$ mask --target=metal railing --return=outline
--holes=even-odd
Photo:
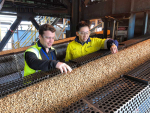
[[[31,44],[35,42],[36,38],[35,35],[36,37],[37,30],[31,30],[31,34],[30,35],[23,43],[20,47],[23,47],[31,45]],[[28,45],[28,44],[29,44],[30,45]]]
[[[22,47],[29,46],[33,44],[37,41],[38,37],[36,34],[38,32],[33,25],[32,23],[31,25],[29,25],[28,29],[24,32],[20,38],[13,44],[12,43],[13,47],[12,45],[13,49],[14,49]],[[50,17],[44,16],[45,17],[40,17],[36,19],[35,20],[39,23],[37,24],[41,25],[45,23],[52,24],[55,24],[53,23],[57,20],[56,19],[60,20],[59,19],[54,17]],[[67,20],[62,27],[58,27],[60,28],[61,28],[61,29],[60,33],[56,35],[55,33],[55,40],[59,40],[59,39],[64,32],[64,31],[66,27],[67,24],[68,26],[69,21]],[[55,25],[58,26],[60,25]],[[26,36],[29,35],[28,37]],[[30,33],[32,34],[29,34]]]
[[[34,28],[35,27],[31,24],[28,28],[18,40],[19,41],[15,42],[15,44],[13,46],[14,50],[16,48],[25,47],[31,40],[31,44],[35,42],[37,37],[33,39],[34,35],[35,37],[37,32],[39,32]],[[36,21],[39,21],[39,26],[40,25],[43,23],[49,23],[50,25],[51,21],[51,18],[46,16],[42,19],[40,16],[39,20],[37,18]],[[31,31],[31,33],[24,42],[20,42],[28,35],[26,34],[30,33]],[[54,20],[53,17],[52,19]],[[36,30],[33,30],[34,29]]]

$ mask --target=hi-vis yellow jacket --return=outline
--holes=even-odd
[[[42,60],[43,58],[41,56],[40,52],[42,48],[43,47],[39,47],[37,42],[36,44],[27,49],[25,52],[31,52],[35,53],[38,59]],[[24,60],[25,64],[24,71],[24,76],[26,76],[34,73],[37,72],[42,71],[40,70],[35,70],[29,67],[26,61],[27,60]],[[51,48],[52,50],[56,50],[52,47]],[[25,53],[24,52],[24,57],[25,57]],[[25,59],[25,58],[24,58],[24,59]]]
[[[25,52],[31,52],[35,53],[38,59],[42,59],[42,58],[39,51],[40,51],[41,47],[38,47],[38,46],[37,42],[36,44],[27,49]],[[24,76],[26,76],[34,73],[37,72],[37,71],[29,67],[27,63],[26,62],[27,61],[23,61],[25,62],[24,73]],[[25,57],[25,53],[24,56]],[[26,58],[24,58],[24,59],[25,59]],[[40,71],[40,70],[39,69],[39,71]]]
[[[68,44],[67,48],[66,53],[65,61],[67,61],[75,59],[79,57],[85,56],[86,55],[97,51],[101,49],[107,49],[107,43],[106,39],[94,38],[89,38],[89,41],[88,41],[83,45],[80,43],[76,41],[76,39]]]

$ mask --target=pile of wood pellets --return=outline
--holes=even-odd
[[[65,74],[61,74],[51,78],[45,80],[14,93],[0,99],[0,112],[17,113],[54,113],[59,111],[63,108],[78,100],[103,86],[115,79],[119,77],[123,74],[133,69],[146,61],[150,59],[150,40],[146,40],[146,41],[141,42],[123,50],[122,50],[115,54],[111,54],[96,60],[88,63],[80,67],[74,69],[71,73]]]

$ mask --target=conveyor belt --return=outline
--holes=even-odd
[[[148,39],[150,38],[150,35],[148,34],[146,35],[140,36],[126,41],[120,43],[120,45],[125,45],[125,49],[126,48],[133,45]]]
[[[86,110],[87,109],[88,111],[88,108],[92,108],[89,113],[113,113],[118,112],[116,113],[132,112],[145,113],[149,113],[150,111],[150,95],[149,97],[150,90],[149,86],[145,84],[138,82],[137,82],[123,77],[116,80],[99,89],[91,94],[81,99],[82,100],[81,102],[79,101],[73,104],[68,107],[63,109],[60,113],[87,113]],[[83,101],[86,106],[86,107],[82,105]]]
[[[44,72],[39,72],[35,73],[31,75],[24,77],[19,78],[21,77],[19,77],[15,79],[11,80],[11,78],[8,79],[6,83],[0,84],[0,98],[1,98],[9,94],[24,88],[31,85],[41,81],[50,77],[52,77],[52,74],[51,76]]]
[[[150,78],[150,60],[149,60],[136,68],[127,73],[126,74],[126,75],[130,75],[131,77],[135,77],[139,79],[139,80],[134,79],[123,76],[122,78],[117,79],[112,82],[101,88],[89,95],[81,99],[84,102],[86,102],[87,108],[95,108],[95,110],[89,112],[92,113],[121,113],[128,112],[149,113],[150,111],[150,88],[149,84]],[[86,108],[80,105],[82,104],[78,102],[79,107],[75,107],[74,108],[75,104],[73,104],[68,107],[63,109],[60,113],[75,113],[73,112],[80,113],[86,113],[85,109]]]
[[[32,75],[26,76],[28,77],[23,77],[15,79],[12,81],[7,81],[7,83],[1,84],[0,87],[0,97],[6,96],[6,95],[19,90],[20,89],[21,89],[33,84],[48,78],[51,77],[55,76],[61,73],[60,72],[58,69],[55,69],[49,72],[42,72],[36,73]],[[94,53],[90,54],[80,58],[73,60],[73,62],[69,62],[68,65],[69,65],[73,68],[75,68],[89,62],[102,57],[111,53],[107,50],[101,50],[99,51],[98,51]],[[137,77],[144,79],[146,79],[148,78],[144,78],[146,77],[144,76],[149,77],[149,74],[148,69],[144,69],[146,73],[146,74],[142,76],[142,70],[140,73]],[[12,61],[12,59],[10,57],[12,56],[14,59],[15,57],[13,57],[14,55],[12,55],[10,56],[6,56],[6,59],[3,60],[0,60],[3,62],[11,60],[9,61]],[[121,45],[121,49],[123,49],[127,47],[130,47],[128,46],[124,46],[128,43]],[[18,62],[20,62],[21,63],[19,59],[18,60],[13,60],[13,63],[15,61],[15,63]],[[132,73],[128,73],[127,74],[132,75],[136,76]],[[148,64],[149,66],[148,62],[147,65],[145,62],[145,68],[146,68]],[[23,55],[24,54],[20,54],[20,59]],[[13,67],[18,70],[18,67],[15,67],[16,65]],[[143,89],[147,86],[145,86],[141,88],[143,88]],[[8,64],[8,68],[9,66],[11,64]],[[143,41],[143,40],[144,39],[140,40]],[[1,58],[3,59],[5,57]],[[140,70],[138,69],[137,69],[138,71]],[[2,74],[1,78],[3,76]],[[141,91],[140,89],[139,93]],[[8,60],[6,60],[8,59],[10,60]],[[124,90],[126,90],[125,88]],[[112,93],[111,91],[110,93]],[[121,105],[120,107],[122,107]]]

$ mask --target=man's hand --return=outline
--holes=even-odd
[[[116,45],[114,44],[113,43],[110,49],[111,53],[113,54],[118,52],[118,49]]]
[[[56,65],[56,68],[60,70],[62,74],[63,72],[67,73],[67,71],[71,72],[72,71],[71,67],[64,63],[60,62],[59,61]]]

